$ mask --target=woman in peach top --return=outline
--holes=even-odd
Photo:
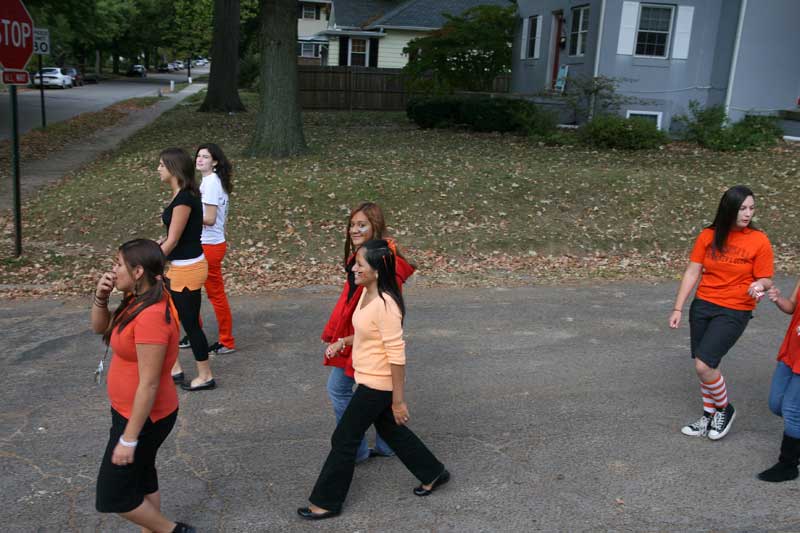
[[[386,441],[403,463],[422,483],[413,490],[416,496],[427,496],[450,479],[450,474],[414,433],[406,427],[410,417],[404,397],[405,367],[405,354],[402,325],[405,312],[404,302],[396,281],[395,257],[386,240],[373,240],[364,244],[358,251],[354,269],[355,283],[364,288],[353,316],[354,335],[352,361],[357,388],[332,437],[332,447],[309,499],[312,505],[297,509],[298,514],[305,519],[316,520],[337,516],[340,512],[353,476],[357,450],[367,429],[374,424],[379,435]]]

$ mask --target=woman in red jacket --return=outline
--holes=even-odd
[[[355,384],[351,355],[354,332],[352,321],[352,317],[363,289],[355,284],[353,269],[356,253],[363,244],[372,239],[385,239],[386,226],[384,216],[379,206],[372,202],[362,202],[350,213],[346,230],[344,254],[345,285],[321,336],[322,340],[328,345],[325,351],[324,365],[332,367],[327,384],[327,390],[333,406],[337,424],[352,398]],[[393,451],[377,434],[375,448],[369,449],[366,436],[357,450],[356,463],[362,462],[371,457],[388,457],[394,455]],[[395,243],[389,241],[396,256],[396,275],[399,288],[413,273],[415,268],[399,254]]]

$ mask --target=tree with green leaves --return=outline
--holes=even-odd
[[[506,7],[489,5],[477,6],[466,11],[461,16],[444,15],[447,21],[442,28],[427,36],[412,40],[404,50],[410,59],[404,70],[412,89],[425,92],[451,92],[455,90],[490,90],[494,80],[499,74],[510,72],[512,63],[512,45],[516,22],[516,5],[510,4]]]
[[[239,0],[214,0],[214,20],[212,50],[212,60],[208,88],[205,98],[199,109],[202,112],[229,112],[244,111],[245,107],[241,101],[238,91],[239,68],[240,4]]]
[[[302,118],[299,100],[299,91],[296,50],[297,34],[297,0],[261,0],[259,17],[260,21],[260,108],[257,118],[256,128],[247,151],[248,155],[281,158],[302,154],[307,150],[303,129]]]

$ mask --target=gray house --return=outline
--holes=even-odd
[[[566,84],[572,76],[600,76],[631,79],[621,84],[619,92],[646,102],[629,106],[621,111],[627,116],[643,116],[655,121],[661,129],[669,129],[673,115],[685,113],[690,100],[697,100],[704,106],[723,105],[733,122],[748,114],[781,114],[789,119],[797,108],[800,95],[800,32],[796,29],[800,16],[800,0],[519,0],[520,25],[513,46],[514,59],[512,89],[516,93],[539,93],[560,89],[566,74]],[[800,123],[785,119],[782,124],[789,135],[800,135]]]

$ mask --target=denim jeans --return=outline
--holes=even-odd
[[[769,408],[775,414],[784,418],[784,434],[794,438],[800,438],[800,374],[795,373],[784,362],[778,361],[772,380],[769,398]]]
[[[327,391],[333,406],[337,424],[337,426],[350,401],[353,396],[353,389],[355,385],[355,380],[346,375],[343,368],[336,367],[332,367],[330,375],[327,384]],[[376,439],[375,449],[379,454],[390,456],[395,454],[392,450],[381,437],[376,434]],[[356,462],[361,462],[365,460],[369,457],[369,451],[366,436],[361,442],[356,455]]]

